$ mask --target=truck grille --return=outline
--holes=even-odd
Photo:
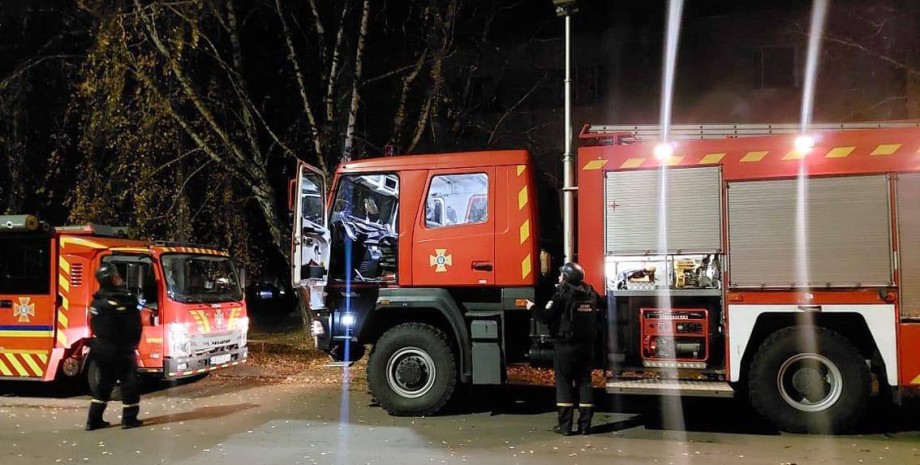
[[[196,334],[191,337],[191,346],[192,356],[199,356],[214,353],[224,352],[237,349],[240,347],[242,337],[240,332],[236,331],[229,331],[229,332],[205,334]]]

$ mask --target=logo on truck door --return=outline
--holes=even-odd
[[[452,255],[447,253],[447,249],[435,249],[436,255],[430,255],[430,266],[435,267],[435,272],[447,272],[449,266],[452,266]]]
[[[30,322],[30,317],[35,317],[35,304],[30,302],[30,297],[19,297],[19,303],[14,305],[14,316],[18,316],[18,321],[22,323],[26,323]]]

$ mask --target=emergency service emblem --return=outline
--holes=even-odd
[[[444,272],[448,271],[448,267],[452,265],[452,255],[447,253],[447,249],[435,249],[436,255],[430,255],[430,266],[435,267],[435,272]]]
[[[19,297],[19,303],[14,306],[14,316],[18,317],[18,321],[22,323],[26,323],[30,322],[30,318],[35,316],[35,304],[30,302],[30,297]]]
[[[215,312],[215,328],[218,329],[224,329],[225,322],[224,317],[223,311],[219,309]]]

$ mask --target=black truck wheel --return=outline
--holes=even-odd
[[[757,411],[779,428],[788,432],[828,434],[846,431],[853,427],[865,412],[870,394],[871,375],[865,359],[850,341],[834,331],[818,327],[783,328],[769,336],[760,346],[750,366],[748,381],[750,401]]]
[[[92,396],[96,396],[99,391],[99,385],[101,381],[101,373],[98,361],[94,358],[90,358],[87,364],[85,373],[88,387]],[[122,401],[122,395],[119,383],[116,384],[111,393],[111,400],[116,401]]]
[[[368,379],[373,396],[389,414],[399,416],[427,416],[438,412],[451,398],[457,383],[457,370],[455,356],[444,333],[435,327],[420,323],[405,323],[392,328],[382,335],[372,349],[367,367]]]

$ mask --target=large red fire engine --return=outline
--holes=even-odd
[[[808,145],[795,147],[795,126],[677,126],[672,129],[673,152],[653,156],[658,127],[587,126],[578,155],[577,254],[591,284],[606,297],[608,316],[605,341],[598,349],[610,393],[720,396],[745,395],[766,418],[788,431],[841,431],[861,417],[871,396],[920,388],[920,161],[920,127],[906,124],[817,125]],[[368,364],[369,384],[382,407],[396,415],[428,415],[441,409],[459,383],[502,384],[509,363],[545,364],[553,350],[545,328],[533,322],[523,303],[552,287],[558,233],[554,193],[539,184],[531,158],[524,150],[395,157],[347,162],[337,169],[329,198],[322,175],[310,166],[301,166],[296,187],[293,278],[309,303],[317,345],[339,359],[360,359],[365,344],[374,344]]]
[[[50,228],[27,215],[0,216],[0,379],[46,381],[56,380],[62,374],[68,376],[85,375],[91,386],[98,382],[99,371],[85,342],[91,337],[87,309],[98,286],[93,274],[101,263],[113,263],[125,278],[127,288],[140,298],[143,333],[137,352],[139,372],[170,379],[187,377],[243,363],[247,356],[248,318],[239,276],[227,252],[207,246],[124,239],[124,228],[93,225]]]

